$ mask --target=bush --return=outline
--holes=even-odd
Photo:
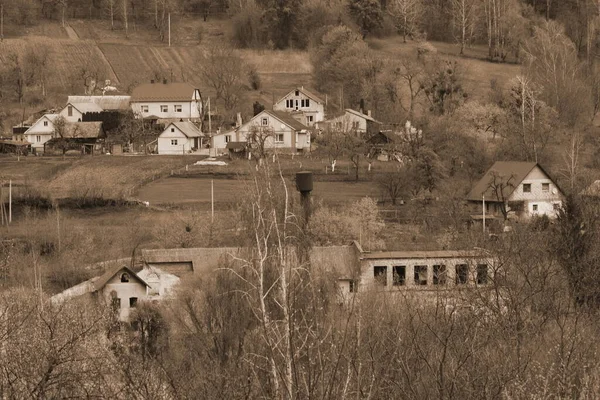
[[[254,65],[250,65],[249,68],[248,72],[248,76],[250,87],[254,90],[258,90],[261,88],[262,84],[260,76]]]

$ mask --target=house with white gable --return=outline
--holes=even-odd
[[[202,148],[204,135],[196,125],[189,121],[170,122],[159,136],[157,142],[158,154],[168,154],[172,155],[189,153],[198,149]]]
[[[533,162],[497,161],[475,185],[466,197],[476,214],[472,215],[474,219],[483,219],[485,209],[485,217],[490,219],[495,218],[519,218],[528,219],[534,216],[546,215],[551,218],[555,218],[564,198],[564,194],[543,167],[537,163]]]
[[[313,93],[302,87],[297,87],[278,100],[273,106],[273,110],[289,113],[297,120],[303,124],[310,127],[316,123],[324,120],[325,114],[325,102]]]
[[[309,128],[294,118],[291,114],[279,111],[263,110],[246,123],[238,127],[231,131],[220,133],[212,137],[212,147],[219,152],[223,152],[227,149],[232,148],[232,143],[242,144],[250,146],[256,145],[258,141],[264,142],[264,148],[295,152],[306,152],[310,151],[310,146],[311,134]]]
[[[44,114],[24,133],[25,139],[32,144],[32,149],[36,152],[43,152],[45,143],[52,139],[54,132],[54,122],[59,115],[60,114]]]
[[[371,116],[371,110],[367,111],[367,114],[363,114],[362,112],[351,109],[345,109],[343,112],[324,121],[316,124],[317,128],[325,130],[332,130],[348,132],[355,132],[359,134],[367,133],[371,134],[375,134],[379,132],[382,124]]]
[[[151,120],[155,120],[161,123],[167,123],[182,120],[187,120],[198,121],[202,113],[202,102],[200,90],[188,83],[183,83],[179,82],[169,83],[165,81],[161,83],[157,83],[153,82],[140,85],[133,90],[131,98],[131,108],[137,117]]]
[[[105,111],[98,104],[94,103],[68,103],[58,114],[64,118],[68,122],[79,122],[83,121],[83,115],[90,113],[99,113]]]

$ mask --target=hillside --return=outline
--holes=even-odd
[[[70,40],[65,29],[53,23],[41,24],[35,29],[24,31],[25,35],[18,38],[9,38],[0,43],[0,61],[6,62],[6,54],[13,52],[24,54],[29,46],[35,49],[48,48],[50,79],[48,87],[55,106],[61,105],[66,95],[83,93],[82,71],[92,66],[100,72],[100,79],[110,79],[122,91],[129,92],[134,85],[162,75],[172,80],[193,82],[209,97],[213,92],[199,77],[195,59],[204,45],[227,42],[230,26],[227,20],[211,20],[207,22],[191,19],[183,19],[174,24],[171,47],[160,41],[156,30],[139,27],[131,30],[127,39],[121,29],[111,30],[108,22],[96,20],[69,20]],[[295,50],[278,51],[266,50],[239,50],[240,54],[245,61],[255,67],[261,78],[262,86],[260,91],[248,91],[246,104],[241,105],[242,111],[248,113],[252,103],[256,100],[268,106],[294,86],[312,86],[312,67],[308,52]],[[469,92],[476,98],[485,96],[491,79],[495,79],[503,85],[520,70],[517,65],[485,62],[478,49],[468,49],[466,57],[457,57],[457,46],[441,43],[433,43],[439,53],[450,59],[458,59],[463,63]],[[368,44],[380,58],[416,57],[415,43],[404,44],[399,36],[382,39],[371,39]]]

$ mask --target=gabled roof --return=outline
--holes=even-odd
[[[134,272],[126,266],[118,266],[114,268],[109,270],[99,277],[93,281],[93,285],[92,292],[98,291],[102,289],[112,278],[122,271],[127,273],[134,279],[138,281],[149,288],[150,286]]]
[[[298,91],[302,93],[309,98],[319,103],[324,104],[324,101],[319,97],[310,91],[301,86],[302,87],[297,87],[294,89],[290,91],[284,96],[280,98],[277,102],[278,103],[293,92]]]
[[[189,121],[181,121],[177,122],[172,122],[168,125],[163,133],[167,131],[172,124],[181,131],[185,136],[189,138],[196,137],[203,137],[205,136],[199,129],[196,125]]]
[[[502,161],[497,161],[474,186],[467,196],[467,200],[477,201],[481,201],[484,194],[486,201],[503,201],[497,197],[492,186],[494,178],[501,179],[504,183],[502,189],[502,198],[507,199],[521,183],[526,177],[536,166],[540,168],[545,175],[552,180],[547,172],[538,164],[534,162]]]
[[[107,95],[105,96],[68,96],[68,103],[75,104],[88,103],[92,103],[96,104],[104,110],[127,110],[130,108],[130,104],[131,96],[123,95]]]
[[[345,109],[345,112],[361,117],[368,121],[381,124],[381,123],[370,116],[361,112],[351,109],[347,108],[349,109]]]
[[[69,102],[65,107],[65,108],[71,105],[81,113],[100,112],[104,111],[102,107],[95,103],[75,103]]]
[[[98,121],[92,122],[81,122],[65,123],[63,138],[100,138],[105,137],[104,130],[102,126],[102,122]]]
[[[299,131],[308,129],[308,127],[297,120],[289,113],[281,111],[265,110],[253,117],[253,120],[258,117],[265,113],[277,119],[281,122],[287,125],[294,130]]]
[[[45,114],[43,115],[24,132],[24,134],[26,134],[34,127],[39,123],[45,119],[53,123],[55,119],[59,116],[59,114],[53,113],[49,114]]]
[[[182,101],[187,102],[192,100],[196,88],[188,83],[149,83],[140,85],[133,89],[131,101],[134,102],[147,101],[151,102],[162,101]]]

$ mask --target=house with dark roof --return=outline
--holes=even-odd
[[[198,121],[202,113],[202,103],[200,90],[194,86],[188,83],[176,82],[168,83],[164,80],[162,84],[153,82],[139,85],[133,90],[131,98],[131,107],[133,111],[139,118],[150,119],[156,119],[160,123],[166,123],[181,120],[179,119],[187,120]]]
[[[212,136],[212,147],[219,151],[223,152],[227,150],[230,142],[247,143],[251,147],[258,144],[259,141],[264,143],[264,149],[298,152],[306,152],[310,151],[310,143],[311,137],[309,128],[294,118],[291,114],[280,111],[263,110],[246,123],[230,131],[220,133]]]
[[[273,110],[283,112],[290,113],[297,120],[307,126],[312,126],[316,123],[324,120],[325,112],[325,102],[319,97],[302,86],[294,89],[289,92],[273,104]]]
[[[178,121],[169,123],[158,138],[157,143],[158,154],[180,154],[186,154],[196,150],[202,148],[203,144],[202,140],[204,135],[196,125],[190,121]]]
[[[561,207],[564,195],[556,183],[540,164],[533,162],[497,161],[474,186],[467,196],[467,201],[471,203],[474,211],[478,214],[472,215],[476,219],[483,219],[485,210],[486,218],[494,217],[506,219],[513,218],[522,218],[527,219],[533,216],[545,215],[551,218],[556,217],[557,210]]]

